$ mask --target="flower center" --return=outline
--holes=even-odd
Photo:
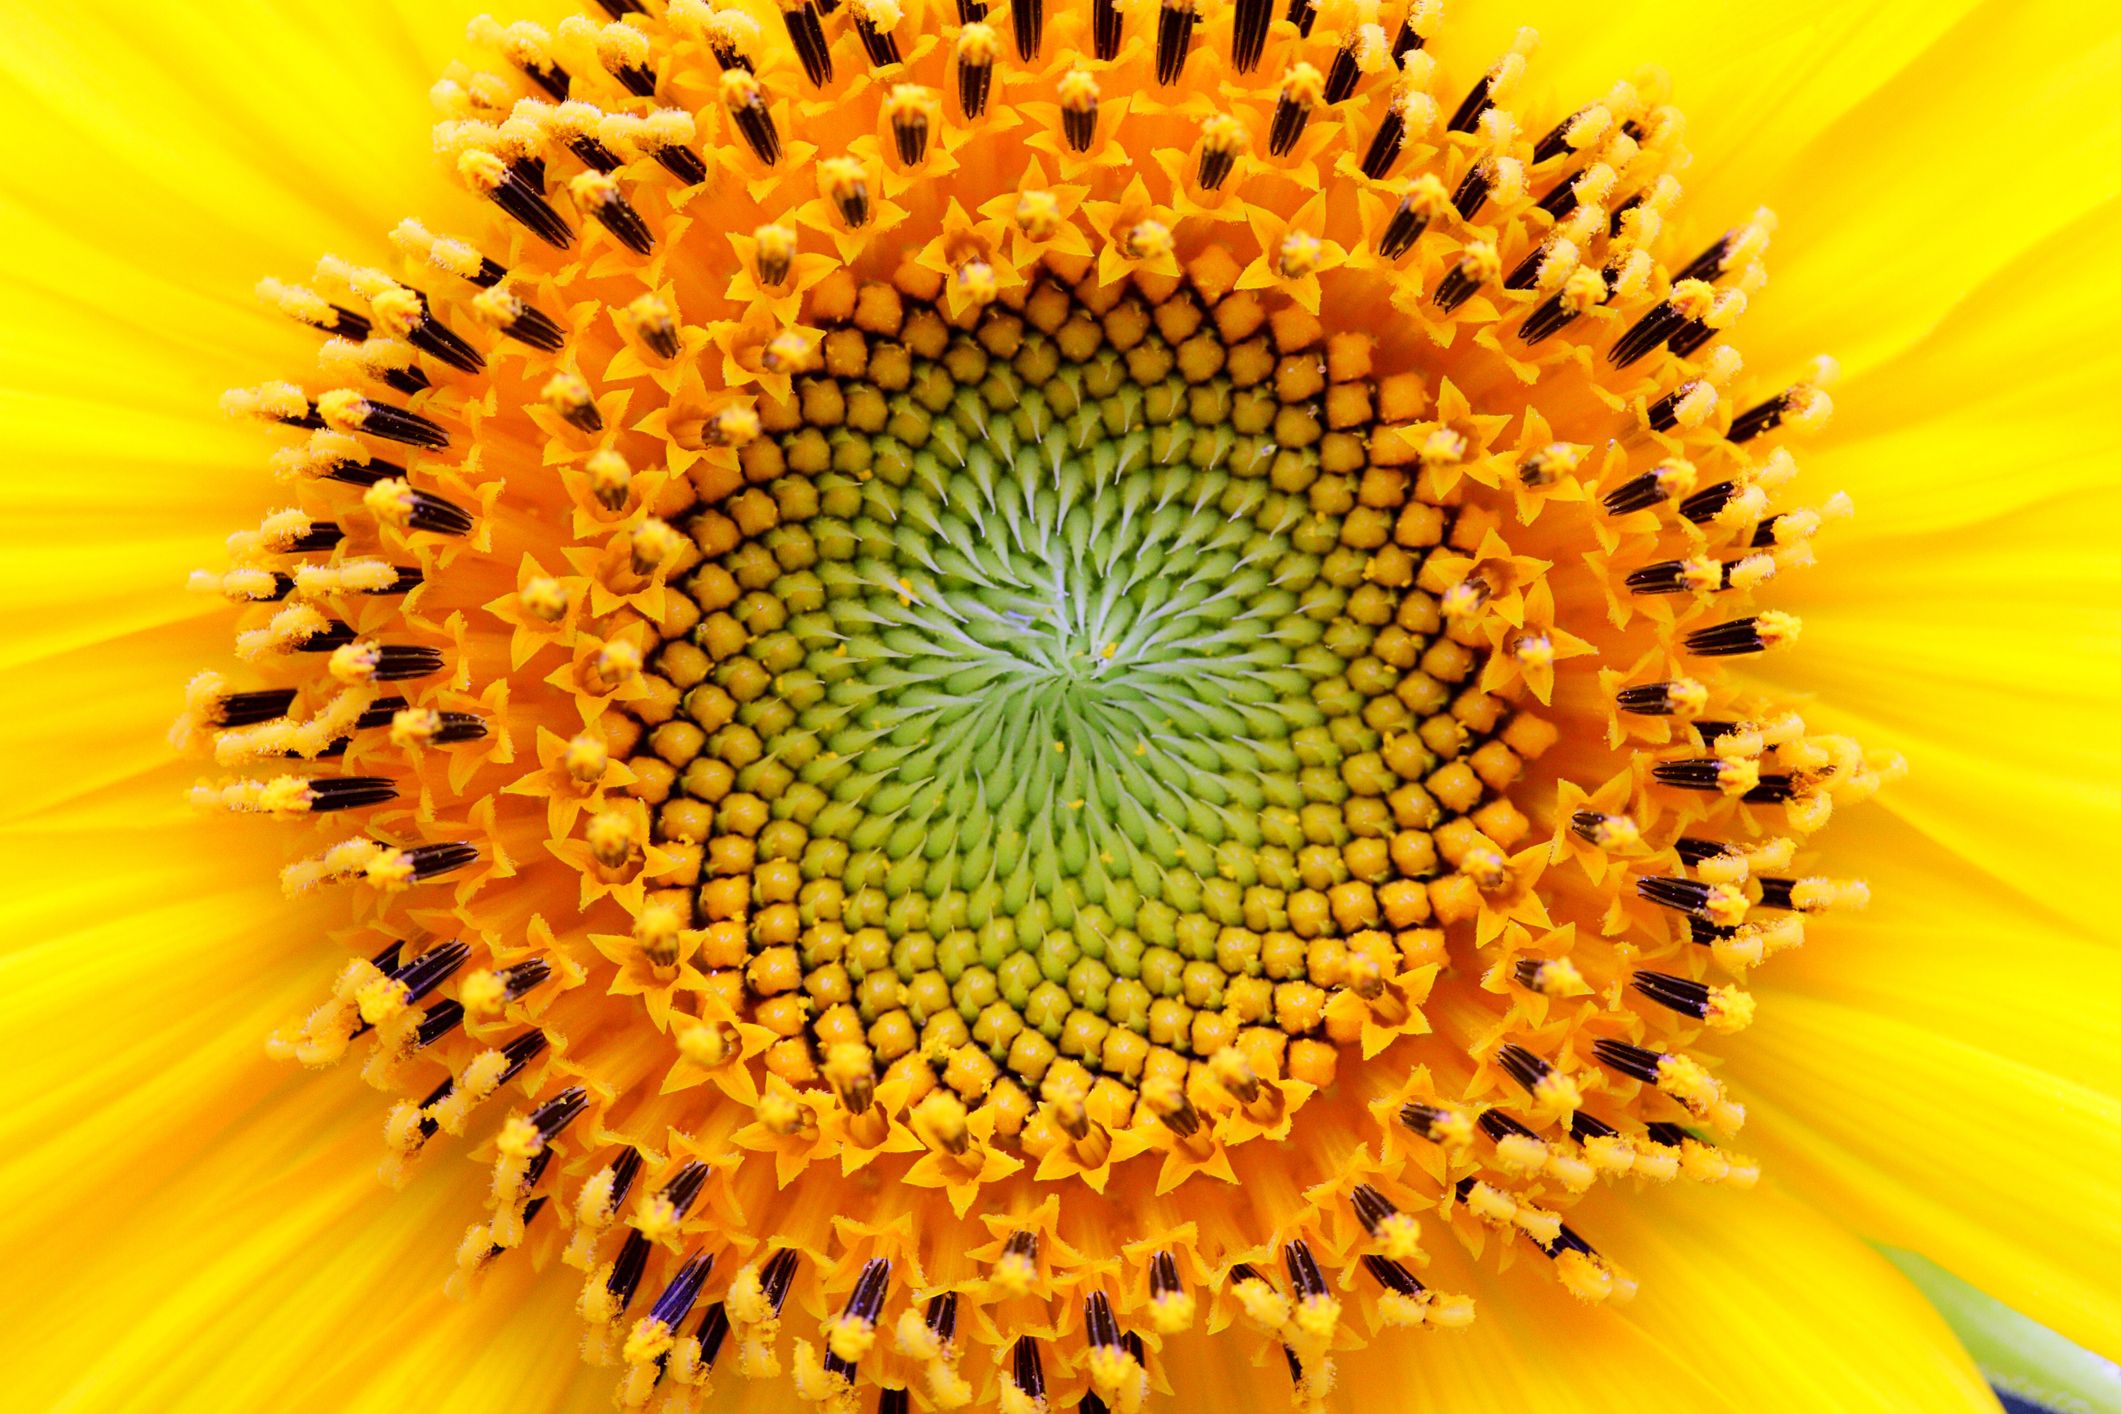
[[[674,774],[659,833],[706,843],[709,871],[757,864],[748,900],[709,882],[700,899],[709,920],[750,909],[753,999],[769,1027],[864,1040],[889,1062],[952,1011],[999,1063],[1036,1082],[1058,1054],[1137,1079],[1150,1045],[1213,1056],[1250,1024],[1315,1037],[1352,939],[1371,981],[1397,961],[1379,901],[1436,872],[1431,834],[1444,812],[1423,784],[1466,737],[1443,707],[1479,657],[1452,644],[1432,654],[1436,602],[1402,591],[1448,523],[1440,509],[1406,497],[1408,477],[1369,463],[1373,387],[1362,377],[1329,382],[1329,355],[1305,325],[1228,342],[1190,286],[1092,309],[1050,277],[1018,313],[1002,308],[953,336],[935,308],[896,301],[826,331],[818,366],[764,414],[766,437],[745,449],[746,490],[680,516],[702,557],[683,582],[701,617],[655,664],[684,694],[648,743]]]

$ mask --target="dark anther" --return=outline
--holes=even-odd
[[[1644,315],[1613,344],[1606,354],[1607,362],[1618,368],[1625,368],[1645,357],[1663,343],[1686,322],[1671,302],[1661,302]]]
[[[1288,1242],[1284,1249],[1285,1264],[1290,1278],[1293,1293],[1300,1302],[1328,1295],[1328,1287],[1307,1243],[1299,1239]]]
[[[524,73],[557,102],[566,102],[570,90],[570,78],[566,70],[555,64],[529,62],[521,65]]]
[[[355,639],[355,635],[350,626],[338,621],[330,621],[325,628],[314,633],[300,643],[296,651],[307,653],[331,652]]]
[[[425,491],[414,489],[409,491],[410,508],[406,522],[411,529],[454,536],[467,534],[476,522],[472,514],[449,500]]]
[[[542,194],[545,190],[547,169],[546,160],[541,156],[524,156],[516,159],[508,165],[508,170],[515,174],[531,191]]]
[[[587,167],[598,172],[608,174],[622,165],[621,159],[595,137],[584,134],[570,139],[568,143],[569,150]]]
[[[884,1302],[891,1263],[884,1259],[870,1259],[864,1266],[843,1310],[843,1318],[864,1321],[873,1327],[880,1316]],[[855,1371],[855,1362],[844,1359],[830,1349],[829,1344],[823,1359],[825,1370],[851,1380]]]
[[[706,1309],[694,1334],[701,1348],[700,1363],[710,1369],[718,1357],[719,1352],[731,1329],[724,1303],[716,1301]]]
[[[346,537],[346,533],[327,519],[320,519],[280,548],[280,553],[287,555],[315,555],[331,549]]]
[[[1581,170],[1565,177],[1539,201],[1538,208],[1559,222],[1573,212],[1578,204],[1576,190],[1583,174]]]
[[[796,6],[783,9],[782,16],[788,35],[796,50],[806,77],[812,86],[821,88],[832,80],[833,70],[829,47],[818,11],[809,0]]]
[[[377,647],[372,677],[378,681],[399,681],[427,676],[442,670],[445,660],[441,649],[432,646],[389,644]]]
[[[409,364],[384,368],[377,371],[377,375],[383,383],[407,397],[423,391],[432,385],[425,372],[415,364]]]
[[[899,161],[906,166],[918,165],[923,159],[929,139],[929,121],[926,113],[916,108],[895,113],[890,120]]]
[[[1648,902],[1695,916],[1710,917],[1711,887],[1703,882],[1678,878],[1651,876],[1636,879],[1637,894]]]
[[[1150,1285],[1152,1297],[1158,1298],[1183,1293],[1183,1287],[1173,1255],[1168,1251],[1159,1251],[1153,1255],[1150,1265]]]
[[[1536,1094],[1539,1086],[1554,1071],[1550,1063],[1516,1043],[1507,1043],[1498,1050],[1496,1060],[1529,1094]]]
[[[1492,76],[1484,75],[1473,87],[1449,121],[1447,132],[1470,133],[1476,130],[1482,117],[1491,105],[1490,96],[1493,81]]]
[[[313,777],[307,784],[310,800],[308,808],[313,814],[374,806],[395,799],[398,793],[394,784],[388,778],[367,776]]]
[[[1043,1401],[1045,1393],[1045,1380],[1037,1342],[1031,1336],[1020,1336],[1016,1342],[1012,1354],[1011,1378],[1016,1387],[1033,1402]]]
[[[1686,320],[1666,341],[1666,347],[1675,355],[1683,358],[1690,357],[1719,332],[1702,319]]]
[[[970,24],[983,21],[989,12],[984,0],[957,0],[956,6],[961,24]]]
[[[1446,1116],[1447,1112],[1438,1107],[1416,1102],[1411,1102],[1403,1106],[1399,1114],[1400,1123],[1412,1132],[1424,1138],[1434,1140],[1438,1138],[1437,1126]]]
[[[564,336],[560,326],[545,313],[525,304],[520,313],[500,330],[503,334],[527,345],[548,352],[556,352],[561,348]]]
[[[1452,198],[1454,207],[1463,219],[1471,221],[1485,204],[1492,190],[1492,177],[1490,165],[1485,161],[1477,163],[1468,170]]]
[[[496,976],[502,985],[504,998],[509,1001],[517,1000],[550,977],[550,964],[543,959],[531,959],[497,971]]]
[[[1327,104],[1337,104],[1352,94],[1362,74],[1355,55],[1355,43],[1352,36],[1338,48],[1328,69],[1323,97]]]
[[[1712,757],[1659,763],[1652,768],[1652,775],[1659,783],[1679,788],[1706,791],[1720,791],[1723,769],[1720,762]],[[1623,702],[1623,710],[1633,711],[1640,715],[1669,715],[1669,707],[1662,713],[1629,707]],[[1636,692],[1644,689],[1629,689]]]
[[[541,1143],[549,1143],[583,1112],[588,1103],[588,1092],[580,1087],[569,1087],[536,1107],[527,1118],[539,1135]]]
[[[1361,160],[1361,169],[1364,175],[1372,180],[1382,180],[1390,171],[1402,149],[1405,131],[1404,111],[1397,104],[1388,106]],[[1403,197],[1400,209],[1406,211],[1409,204]]]
[[[329,469],[321,474],[323,478],[354,486],[366,487],[384,479],[393,478],[404,479],[405,469],[397,464],[376,460],[362,463],[344,461],[334,462]]]
[[[1310,104],[1297,99],[1285,88],[1278,99],[1270,122],[1269,149],[1271,155],[1277,157],[1284,156],[1294,147],[1301,136],[1310,116]]]
[[[709,1166],[699,1161],[688,1161],[661,1189],[658,1196],[669,1205],[677,1217],[682,1218],[697,1198],[711,1172]]]
[[[606,1288],[613,1298],[618,1311],[622,1314],[630,1303],[644,1274],[651,1247],[649,1240],[637,1229],[631,1228],[606,1280]]]
[[[555,1150],[547,1148],[535,1153],[527,1167],[518,1192],[526,1192],[535,1187],[549,1167],[555,1156]]]
[[[904,1387],[886,1387],[879,1390],[876,1409],[878,1414],[910,1414],[910,1392]]]
[[[1674,840],[1672,847],[1683,864],[1691,868],[1728,853],[1729,847],[1724,842],[1689,836]]]
[[[1776,877],[1760,877],[1756,879],[1761,891],[1758,907],[1786,911],[1795,908],[1794,890],[1799,881],[1793,879]]]
[[[600,7],[615,20],[619,20],[632,13],[646,13],[642,5],[636,0],[598,0]]]
[[[1644,1135],[1653,1142],[1665,1147],[1678,1148],[1694,1137],[1682,1126],[1668,1121],[1646,1122]]]
[[[1539,1244],[1543,1252],[1551,1258],[1557,1258],[1565,1252],[1573,1251],[1594,1258],[1597,1252],[1579,1235],[1564,1223],[1559,1226],[1557,1235],[1551,1244]]]
[[[1581,313],[1559,293],[1548,297],[1520,324],[1519,337],[1527,346],[1535,346],[1574,322]]]
[[[287,426],[311,430],[322,429],[325,425],[317,410],[314,400],[307,402],[306,409],[302,414],[294,416],[275,416],[273,420]]]
[[[1502,282],[1504,288],[1512,290],[1530,290],[1536,283],[1539,270],[1549,252],[1549,244],[1543,243],[1534,246],[1506,276]]]
[[[1683,640],[1689,651],[1701,656],[1735,656],[1763,651],[1770,643],[1761,633],[1759,618],[1749,617],[1694,631]]]
[[[1626,586],[1631,592],[1639,594],[1671,594],[1685,592],[1694,587],[1688,580],[1688,561],[1669,560],[1645,566],[1630,572],[1625,579]]]
[[[1653,472],[1638,474],[1603,497],[1603,507],[1609,515],[1624,515],[1646,509],[1668,499],[1668,493],[1662,479]]]
[[[419,1002],[459,969],[469,954],[469,947],[458,941],[452,940],[431,948],[409,961],[383,968],[380,959],[377,964],[403,989],[403,1004],[408,1006]],[[365,1022],[354,1032],[357,1036],[371,1029]],[[457,1018],[453,1016],[447,1020],[444,1030],[454,1025]],[[421,1045],[432,1043],[422,1040]]]
[[[591,208],[594,215],[621,243],[638,255],[647,256],[653,252],[654,240],[645,220],[624,194],[613,185],[605,187],[601,194],[592,201]]]
[[[1618,1130],[1582,1110],[1577,1110],[1572,1114],[1569,1126],[1570,1135],[1580,1144],[1595,1138],[1609,1138],[1617,1136]]]
[[[1737,493],[1737,483],[1728,480],[1716,483],[1685,498],[1679,505],[1680,513],[1687,519],[1697,524],[1707,523],[1721,513]]]
[[[570,248],[576,239],[573,229],[546,201],[539,191],[512,168],[489,193],[491,199],[511,218],[549,245],[562,250]]]
[[[1235,0],[1231,53],[1233,68],[1240,74],[1250,73],[1259,63],[1272,20],[1272,0]]]
[[[976,62],[961,53],[958,60],[957,72],[960,106],[967,119],[975,119],[983,115],[992,78],[993,66],[991,62]]]
[[[1308,39],[1318,14],[1316,0],[1289,0],[1285,16],[1290,23],[1296,26],[1300,35]]]
[[[1102,1291],[1093,1291],[1085,1299],[1085,1337],[1092,1346],[1103,1348],[1117,1347],[1120,1335],[1109,1297]]]
[[[449,443],[448,434],[442,427],[419,414],[393,405],[364,400],[365,414],[360,423],[360,431],[404,444],[432,450],[446,448]]]
[[[799,1258],[795,1249],[783,1248],[777,1250],[762,1269],[759,1278],[762,1291],[776,1314],[780,1312],[788,1295]]]
[[[1093,98],[1083,108],[1064,107],[1061,114],[1064,138],[1072,151],[1083,152],[1088,150],[1094,139],[1098,109],[1097,101]]]
[[[1164,0],[1159,13],[1156,53],[1157,82],[1162,85],[1175,84],[1180,76],[1189,50],[1192,31],[1197,19],[1195,0]]]
[[[1656,432],[1666,432],[1676,425],[1680,406],[1701,383],[1700,379],[1690,379],[1679,384],[1649,407],[1646,416],[1647,424]]]
[[[415,1049],[424,1049],[436,1043],[455,1030],[463,1021],[464,1011],[462,1004],[453,999],[445,999],[425,1012],[414,1034],[413,1045]]]
[[[412,867],[413,882],[423,882],[475,862],[478,857],[478,848],[466,842],[448,842],[418,846],[405,850]]]
[[[1353,1208],[1366,1231],[1374,1236],[1382,1224],[1397,1213],[1398,1209],[1375,1188],[1367,1184],[1359,1184],[1350,1193]]]
[[[1020,60],[1028,63],[1037,56],[1042,42],[1044,11],[1044,0],[1011,0],[1011,14],[1016,51]]]
[[[699,1253],[687,1259],[651,1308],[649,1319],[662,1324],[666,1330],[675,1331],[690,1313],[713,1265],[713,1254]]]
[[[1593,1042],[1593,1053],[1598,1060],[1615,1071],[1645,1083],[1655,1083],[1661,1064],[1665,1058],[1663,1053],[1611,1038],[1599,1038]]]
[[[513,1078],[534,1058],[547,1047],[547,1037],[540,1031],[534,1029],[523,1034],[501,1049],[507,1063],[496,1083],[496,1088]]]
[[[226,694],[216,701],[212,714],[216,725],[233,728],[257,724],[284,716],[297,694],[295,689],[271,689]]]
[[[764,91],[755,84],[740,98],[732,97],[729,108],[733,123],[759,161],[769,167],[777,162],[781,149],[780,138],[773,118],[767,106]]]
[[[957,1292],[951,1291],[931,1298],[927,1304],[924,1315],[925,1323],[941,1343],[948,1345],[953,1339],[956,1326],[958,1301]]]
[[[1477,269],[1469,269],[1470,262],[1462,259],[1449,270],[1438,283],[1434,296],[1434,303],[1441,312],[1449,313],[1470,299],[1478,290],[1482,282]]]
[[[1386,1291],[1404,1296],[1418,1295],[1426,1288],[1398,1261],[1376,1254],[1367,1254],[1362,1257],[1363,1267]]]
[[[1634,974],[1630,984],[1645,997],[1673,1011],[1700,1020],[1707,1016],[1709,1001],[1709,989],[1705,983],[1661,972],[1644,970]]]
[[[853,15],[853,25],[873,68],[881,68],[902,63],[902,57],[897,40],[891,31],[878,28],[868,16],[858,11]]]
[[[1109,62],[1117,57],[1123,33],[1123,17],[1115,0],[1093,0],[1093,53],[1098,60]]]
[[[1236,153],[1234,149],[1210,144],[1202,147],[1197,174],[1200,187],[1207,191],[1217,191],[1234,168]]]
[[[1378,249],[1381,257],[1388,260],[1397,260],[1410,251],[1429,225],[1429,217],[1425,209],[1414,201],[1410,194],[1403,197],[1387,222],[1378,240]]]
[[[1533,165],[1538,165],[1571,150],[1568,140],[1568,131],[1585,113],[1587,109],[1578,109],[1561,120],[1542,137],[1534,147],[1532,158]]]
[[[1675,286],[1682,281],[1693,279],[1713,281],[1724,273],[1724,261],[1730,252],[1732,241],[1732,233],[1726,233],[1673,277],[1671,282]]]
[[[1789,392],[1776,395],[1747,410],[1734,419],[1726,436],[1734,444],[1742,444],[1779,426],[1793,400]]]
[[[613,77],[634,96],[652,99],[656,94],[655,71],[648,65],[625,63],[609,69]]]
[[[1169,1111],[1158,1113],[1162,1122],[1182,1138],[1188,1138],[1198,1132],[1201,1126],[1200,1115],[1188,1097],[1181,1092],[1175,1096],[1175,1103]]]
[[[857,176],[832,194],[835,206],[844,222],[851,228],[858,229],[866,224],[871,214],[870,199],[866,181]]]
[[[1642,205],[1646,195],[1640,191],[1631,195],[1614,207],[1608,220],[1608,235],[1616,239],[1621,233],[1626,215]]]
[[[1483,1111],[1477,1122],[1491,1140],[1498,1142],[1507,1137],[1538,1138],[1534,1131],[1517,1119],[1498,1110]]]
[[[613,1181],[606,1211],[615,1212],[622,1206],[643,1166],[643,1160],[638,1150],[629,1147],[612,1163]]]
[[[658,148],[653,153],[654,158],[683,185],[688,187],[702,184],[707,180],[709,173],[703,159],[689,148],[677,143],[671,143]]]

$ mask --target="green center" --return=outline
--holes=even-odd
[[[1348,930],[1349,858],[1379,860],[1395,821],[1386,739],[1419,730],[1449,692],[1416,666],[1431,638],[1406,624],[1405,590],[1372,583],[1372,558],[1396,512],[1364,505],[1360,434],[1322,439],[1323,359],[1257,353],[1250,363],[1277,377],[1181,379],[1153,333],[1125,354],[1104,342],[1075,359],[1033,330],[1005,362],[961,334],[932,360],[872,338],[856,363],[868,376],[809,379],[746,468],[757,484],[716,508],[717,528],[694,530],[709,558],[691,582],[707,616],[693,635],[714,668],[685,704],[726,773],[687,771],[679,788],[706,797],[733,786],[794,827],[759,836],[797,861],[806,885],[829,880],[831,918],[804,904],[803,966],[844,965],[856,984],[882,966],[911,987],[915,1023],[940,984],[969,1023],[1002,1003],[1052,1040],[1079,1011],[1143,1032],[1158,997],[1218,1009],[1231,978],[1303,979],[1310,941]]]

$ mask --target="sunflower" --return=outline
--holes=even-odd
[[[2058,5],[1748,6],[1731,14],[1361,0],[606,0],[591,14],[74,9],[17,19],[10,50],[9,290],[11,869],[9,1217],[18,1398],[69,1407],[709,1408],[734,1397],[837,1410],[1135,1410],[1177,1398],[1320,1407],[1993,1409],[1975,1363],[1873,1242],[1918,1253],[2082,1344],[2119,1351],[2115,961],[2097,854],[2115,825],[2113,561],[2082,536],[2115,506],[2111,338],[2083,314],[2109,295],[2121,40]]]

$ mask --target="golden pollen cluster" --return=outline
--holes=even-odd
[[[1725,663],[1791,643],[1798,621],[1753,599],[1846,504],[1786,505],[1792,437],[1825,421],[1830,363],[1756,385],[1726,336],[1764,283],[1765,211],[1702,241],[1679,213],[1680,121],[1651,74],[1566,105],[1528,91],[1534,35],[1499,55],[1454,53],[1436,0],[1273,3],[604,0],[606,15],[471,26],[484,63],[442,77],[437,149],[464,200],[260,296],[325,339],[313,375],[229,393],[227,408],[298,432],[272,459],[288,493],[198,584],[241,605],[233,670],[195,678],[177,740],[215,763],[198,803],[297,823],[284,886],[348,899],[335,979],[269,1048],[310,1066],[350,1057],[387,1094],[386,1180],[459,1140],[492,1176],[448,1284],[467,1297],[496,1261],[576,1268],[587,1358],[611,1366],[624,1408],[703,1408],[715,1379],[779,1377],[830,1407],[1134,1410],[1175,1380],[1170,1343],[1198,1323],[1284,1360],[1299,1404],[1326,1398],[1340,1351],[1402,1326],[1463,1326],[1472,1302],[1418,1276],[1522,1245],[1576,1297],[1625,1299],[1633,1279],[1564,1217],[1596,1185],[1752,1181],[1711,1044],[1752,1019],[1749,969],[1803,940],[1805,915],[1864,897],[1816,863],[1813,832],[1896,770],[1751,690]]]

